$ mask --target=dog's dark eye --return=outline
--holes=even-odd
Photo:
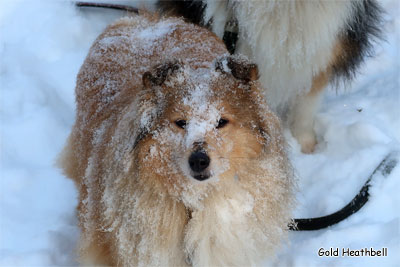
[[[180,128],[184,129],[186,126],[186,121],[184,120],[179,120],[175,121],[175,124]]]
[[[223,127],[226,126],[226,125],[229,121],[226,119],[221,118],[218,122],[218,124],[216,128],[218,129]]]

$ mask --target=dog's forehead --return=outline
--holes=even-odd
[[[172,94],[176,104],[182,106],[187,110],[191,110],[196,113],[203,113],[207,111],[210,106],[219,106],[220,103],[228,101],[234,95],[238,93],[238,82],[231,76],[225,75],[220,72],[215,70],[214,66],[207,68],[202,68],[194,69],[187,67],[182,68],[182,70],[178,72],[166,82],[166,85],[171,88]]]
[[[185,110],[187,115],[191,122],[191,127],[203,125],[202,127],[206,129],[208,125],[213,126],[218,119],[223,111],[221,103],[221,99],[215,97],[215,95],[210,85],[211,84],[197,84],[188,90],[183,98],[181,103]]]

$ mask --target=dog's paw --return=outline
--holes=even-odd
[[[315,133],[312,131],[310,132],[300,134],[302,135],[295,136],[296,140],[297,140],[301,147],[301,152],[306,154],[310,154],[314,152],[317,144],[317,141]]]

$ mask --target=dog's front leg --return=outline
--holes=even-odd
[[[294,104],[289,112],[289,121],[290,127],[292,134],[296,139],[301,146],[301,151],[304,153],[311,153],[314,151],[317,141],[315,133],[313,128],[314,126],[315,114],[319,106],[322,95],[322,91],[326,86],[329,80],[329,75],[327,71],[321,73],[314,77],[311,88],[307,94],[303,95],[299,95],[295,100]]]

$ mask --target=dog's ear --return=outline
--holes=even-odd
[[[256,64],[250,62],[246,59],[241,58],[234,56],[227,56],[229,57],[224,57],[216,61],[216,70],[226,73],[230,71],[231,74],[237,79],[247,82],[258,80],[259,77],[258,68]]]
[[[179,61],[175,60],[176,61],[167,62],[156,66],[150,71],[145,72],[142,77],[143,84],[145,88],[149,88],[153,86],[159,86],[163,84],[167,78],[167,77],[181,68],[181,64]]]

